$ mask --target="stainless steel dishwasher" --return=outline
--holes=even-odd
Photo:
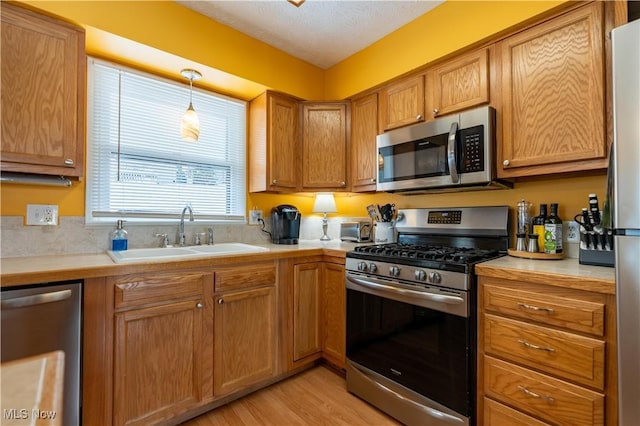
[[[81,330],[82,282],[65,282],[63,283],[50,283],[8,288],[2,288],[0,305],[1,317],[0,355],[2,362],[9,361],[61,349],[65,356],[63,418],[63,425],[80,425],[80,405]]]

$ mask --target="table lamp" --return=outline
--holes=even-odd
[[[327,217],[327,213],[336,213],[337,211],[334,197],[332,193],[318,193],[317,192],[313,209],[313,213],[323,213],[323,219],[322,223],[323,235],[320,239],[322,241],[327,241],[331,239],[327,234],[328,222]]]

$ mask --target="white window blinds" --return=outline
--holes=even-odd
[[[244,221],[246,197],[245,171],[246,163],[246,103],[217,94],[193,89],[193,105],[199,117],[201,130],[198,142],[187,142],[180,139],[181,118],[189,103],[189,86],[90,58],[88,59],[87,161],[86,221],[96,223],[121,218],[129,220],[152,221],[178,217],[185,205],[190,204],[198,220]]]

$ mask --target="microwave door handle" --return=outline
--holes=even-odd
[[[450,175],[451,177],[452,183],[459,183],[459,176],[457,171],[456,146],[456,136],[458,128],[458,122],[453,122],[450,129],[448,139],[448,144],[447,157]]]

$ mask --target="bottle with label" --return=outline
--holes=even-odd
[[[544,228],[545,222],[547,218],[547,204],[540,204],[540,214],[532,219],[532,234],[537,234],[538,242],[537,246],[539,251],[542,252],[544,251]]]
[[[127,250],[128,246],[128,238],[127,231],[123,227],[124,220],[117,220],[117,226],[115,230],[111,233],[112,239],[112,251],[123,251]]]
[[[545,221],[544,228],[544,252],[550,254],[558,254],[563,252],[563,228],[562,221],[558,215],[558,203],[551,203],[550,213]]]

